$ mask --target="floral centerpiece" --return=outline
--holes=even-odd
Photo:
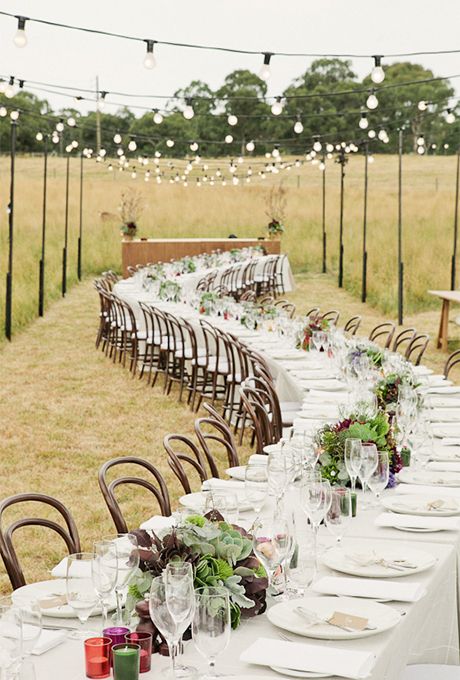
[[[390,473],[389,488],[395,484],[394,475],[402,469],[402,462],[399,454],[396,449],[394,438],[388,415],[379,411],[376,416],[371,418],[361,417],[357,414],[352,414],[347,418],[335,424],[328,424],[319,430],[316,436],[316,444],[320,449],[319,462],[323,478],[329,480],[331,484],[338,485],[346,483],[349,478],[346,468],[344,458],[345,443],[348,438],[358,438],[364,443],[374,443],[379,451],[387,451],[389,455]]]
[[[193,273],[195,272],[197,268],[197,264],[194,258],[192,257],[186,256],[188,257],[183,257],[181,261],[182,267],[182,273]]]
[[[206,315],[210,315],[214,312],[216,304],[220,296],[215,292],[209,291],[202,294],[199,301],[199,305],[198,309],[200,314]]]
[[[409,385],[415,390],[418,386],[415,382],[411,373],[409,371],[405,372],[392,372],[383,377],[377,384],[375,388],[375,392],[377,397],[379,408],[385,411],[394,411],[399,397],[399,390],[402,385]]]
[[[347,363],[350,368],[352,373],[358,374],[358,368],[361,361],[362,357],[366,357],[369,359],[371,366],[377,370],[381,370],[384,360],[384,350],[375,345],[368,343],[358,343],[351,347],[347,355]]]
[[[312,315],[308,317],[306,325],[300,331],[296,345],[296,349],[301,349],[305,351],[309,351],[310,347],[312,334],[317,331],[328,331],[330,327],[329,321],[318,314],[316,315]]]
[[[269,238],[279,238],[285,229],[283,224],[286,216],[287,196],[287,191],[282,182],[277,186],[273,186],[268,193],[266,197],[266,208],[265,213],[269,218],[269,222],[267,226]]]
[[[168,280],[163,280],[160,285],[159,290],[158,296],[160,300],[168,301],[173,302],[179,302],[181,298],[182,290],[180,284],[174,281]]]
[[[137,233],[137,222],[141,215],[143,210],[143,206],[142,197],[140,193],[134,189],[128,189],[127,191],[122,193],[119,208],[122,224],[120,229],[122,236],[129,239],[133,239]]]
[[[218,512],[214,511],[206,516],[198,515],[189,516],[176,527],[169,530],[162,536],[142,530],[135,531],[140,549],[140,572],[135,582],[130,587],[128,608],[137,604],[136,611],[143,610],[145,598],[150,588],[152,578],[161,575],[167,564],[174,560],[187,561],[193,564],[195,587],[220,586],[228,590],[230,600],[232,628],[237,628],[242,617],[247,618],[263,613],[266,608],[266,592],[268,581],[265,571],[253,553],[252,546],[252,538],[243,528],[225,523]]]

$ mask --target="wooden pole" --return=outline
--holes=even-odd
[[[324,169],[322,175],[322,272],[326,274],[327,268],[327,246],[326,223],[326,164],[325,159],[323,156]]]
[[[78,252],[77,257],[77,270],[78,280],[82,281],[81,280],[82,276],[82,242],[83,220],[83,153],[81,153],[80,160],[80,199],[79,222]]]
[[[456,283],[456,261],[457,257],[458,227],[459,192],[460,186],[460,149],[457,153],[456,176],[455,206],[454,209],[454,229],[453,252],[451,266],[451,289],[455,291]]]
[[[399,129],[399,157],[398,180],[398,321],[399,325],[403,325],[404,288],[404,268],[402,242],[402,164],[403,142],[403,130]]]
[[[70,156],[68,153],[66,160],[66,179],[65,202],[65,220],[64,241],[62,265],[62,297],[65,297],[66,293],[67,285],[67,258],[68,236],[68,225],[69,203],[69,186],[70,164]]]
[[[362,263],[362,293],[361,298],[363,303],[366,302],[367,294],[367,208],[368,186],[368,144],[365,142],[364,159],[364,196],[363,219],[363,240]]]
[[[8,210],[8,268],[6,276],[5,324],[5,334],[7,339],[11,342],[12,332],[12,310],[13,288],[13,254],[14,232],[14,195],[15,173],[16,140],[17,134],[17,124],[15,120],[11,120],[10,168],[10,196]]]
[[[338,161],[341,165],[340,184],[340,215],[339,238],[339,262],[338,285],[341,289],[343,287],[344,265],[344,256],[343,233],[344,198],[344,184],[346,157],[345,153],[342,149]]]
[[[39,264],[39,281],[38,312],[41,317],[44,315],[44,299],[45,277],[45,261],[46,227],[47,192],[48,151],[48,134],[44,138],[44,162],[43,175],[44,179],[43,188],[42,215],[42,231],[41,258]]]

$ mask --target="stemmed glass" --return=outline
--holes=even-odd
[[[318,571],[317,536],[320,524],[327,514],[331,505],[331,487],[329,482],[321,479],[320,473],[305,475],[303,486],[301,500],[303,510],[307,516],[312,526],[313,532],[313,546],[315,562],[315,571]]]
[[[222,587],[206,587],[196,590],[196,608],[192,628],[193,641],[197,649],[208,661],[209,671],[207,675],[202,676],[204,680],[214,680],[219,677],[215,671],[216,657],[225,650],[230,640],[231,624],[230,604],[228,591]]]
[[[66,582],[67,603],[75,611],[82,626],[81,631],[75,631],[72,636],[82,640],[90,636],[88,631],[83,628],[96,606],[98,601],[98,597],[93,583],[91,570],[94,553],[78,553],[70,555],[67,559]]]
[[[326,517],[326,525],[330,533],[335,537],[339,545],[350,525],[352,518],[352,501],[350,489],[340,487],[331,489],[331,505]]]
[[[268,478],[266,466],[260,465],[247,465],[245,472],[245,495],[247,500],[252,506],[255,513],[258,514],[261,510],[266,500],[268,488]]]
[[[115,548],[115,553],[117,565],[117,580],[115,589],[117,609],[116,618],[116,624],[121,627],[124,623],[123,614],[123,603],[124,597],[127,592],[128,586],[139,566],[140,557],[137,538],[134,534],[126,533],[124,534],[118,534],[117,536],[104,538],[103,540],[112,542]]]
[[[276,501],[280,500],[284,494],[289,481],[289,472],[284,449],[284,445],[281,451],[269,453],[268,458],[267,465],[268,487],[269,495],[274,496]]]
[[[361,465],[359,472],[359,478],[361,482],[363,493],[363,509],[367,508],[365,502],[367,485],[370,478],[376,469],[378,464],[378,453],[376,445],[371,443],[362,443]]]
[[[378,451],[377,455],[378,459],[376,468],[369,478],[368,483],[369,488],[374,493],[376,500],[376,504],[378,505],[382,491],[387,487],[389,479],[389,457],[387,451]]]
[[[34,668],[32,663],[25,665],[25,661],[31,654],[41,634],[42,626],[42,616],[40,607],[37,601],[26,599],[22,602],[17,592],[13,600],[11,596],[0,597],[0,678],[22,678],[27,676],[34,677]]]
[[[253,549],[256,556],[265,568],[270,588],[272,585],[275,572],[281,565],[286,558],[291,548],[291,539],[288,522],[282,514],[275,512],[274,514],[267,517],[258,518],[252,530],[253,542]]]
[[[351,489],[354,494],[356,487],[356,480],[359,474],[361,465],[362,447],[361,440],[356,438],[347,438],[345,441],[345,449],[344,456],[346,469],[351,481]]]
[[[115,545],[113,541],[103,540],[94,543],[94,556],[91,565],[93,586],[98,596],[102,612],[103,628],[107,628],[108,606],[107,602],[115,589],[117,583],[118,571],[118,565]]]
[[[179,652],[179,642],[183,634],[192,621],[195,605],[193,568],[191,563],[176,561],[168,563],[164,572],[164,580],[166,588],[166,604],[169,611],[176,626],[175,658]],[[176,662],[175,667],[175,673],[176,677],[187,677],[196,671],[196,669],[183,666],[178,667]]]

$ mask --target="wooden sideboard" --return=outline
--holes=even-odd
[[[198,238],[188,239],[135,239],[131,241],[122,240],[122,258],[123,276],[128,276],[127,267],[142,264],[161,262],[168,262],[172,259],[177,259],[187,256],[191,256],[216,250],[226,251],[236,248],[263,246],[268,254],[279,254],[281,244],[279,240],[272,240],[229,238],[202,239]]]

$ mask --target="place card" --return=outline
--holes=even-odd
[[[63,606],[68,604],[67,594],[60,595],[52,595],[38,601],[39,607],[42,609],[49,609],[58,607]]]
[[[331,625],[342,627],[349,628],[355,631],[362,631],[367,627],[368,623],[368,619],[363,617],[358,616],[336,611],[328,621]]]

